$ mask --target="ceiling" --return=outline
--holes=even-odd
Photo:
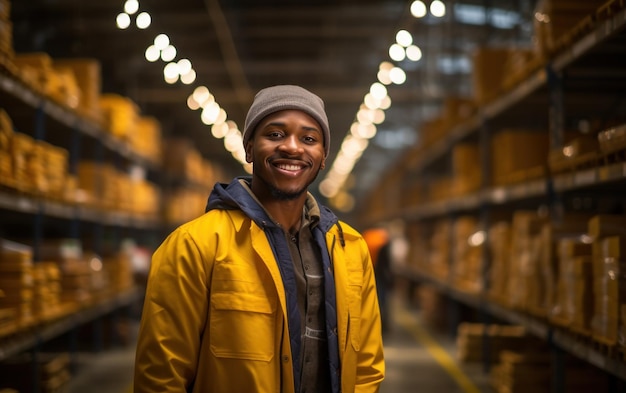
[[[444,18],[427,17],[419,20],[411,17],[409,0],[264,1],[252,0],[140,0],[140,11],[150,12],[152,25],[143,31],[133,26],[122,31],[116,27],[115,18],[123,10],[124,0],[85,1],[81,0],[13,0],[11,12],[13,24],[14,47],[17,52],[45,51],[55,58],[88,57],[100,59],[102,69],[102,91],[122,94],[131,98],[139,105],[143,114],[156,116],[161,122],[164,134],[190,137],[204,156],[220,164],[228,177],[244,173],[242,166],[224,148],[222,141],[211,137],[210,128],[201,122],[200,114],[187,108],[186,100],[196,86],[205,85],[232,119],[242,129],[246,111],[256,91],[273,84],[299,84],[318,94],[326,103],[332,139],[329,163],[333,161],[371,84],[375,82],[380,62],[389,60],[388,50],[398,29],[408,29],[424,54],[419,62],[400,62],[407,75],[406,84],[387,86],[392,105],[385,113],[386,118],[352,173],[351,191],[357,202],[375,188],[377,179],[405,149],[419,140],[419,124],[437,112],[443,98],[449,95],[471,96],[471,64],[468,56],[476,45],[490,43],[529,43],[529,22],[533,7],[533,0],[490,0],[445,1],[448,12]],[[198,76],[193,84],[167,84],[163,78],[163,62],[149,63],[144,56],[145,51],[158,33],[166,33],[177,50],[177,59],[189,58]],[[522,15],[522,19],[507,28],[494,28],[493,24],[460,23],[458,16],[463,5],[486,16],[496,3],[499,9]]]

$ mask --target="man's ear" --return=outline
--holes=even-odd
[[[326,158],[324,155],[324,159],[323,157],[321,164],[320,169],[325,169]]]
[[[252,144],[252,140],[249,140],[246,145],[245,148],[245,152],[246,162],[251,163],[253,159],[253,157],[252,150],[253,152]]]

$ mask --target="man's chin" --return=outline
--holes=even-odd
[[[298,198],[306,192],[306,188],[304,189],[292,191],[282,190],[274,187],[270,187],[271,195],[275,198],[279,200],[290,201],[290,200],[294,200]]]

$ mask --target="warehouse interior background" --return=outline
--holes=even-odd
[[[12,4],[14,48],[19,52],[47,52],[54,58],[85,57],[99,59],[102,69],[102,91],[130,97],[144,114],[155,116],[161,121],[163,134],[190,138],[203,155],[219,163],[228,176],[244,174],[241,164],[225,148],[222,140],[211,135],[211,126],[202,123],[200,110],[189,109],[187,99],[199,85],[206,87],[230,119],[242,129],[246,112],[256,92],[266,86],[276,84],[299,84],[315,92],[325,101],[331,127],[332,141],[329,163],[333,163],[354,122],[360,120],[357,114],[373,84],[379,82],[378,73],[383,63],[404,70],[402,83],[385,83],[391,104],[384,112],[384,120],[374,124],[375,128],[361,131],[368,143],[361,159],[356,158],[353,170],[336,168],[342,175],[337,182],[346,193],[333,190],[332,206],[347,215],[370,192],[389,165],[420,138],[420,125],[435,116],[446,97],[471,97],[471,57],[474,49],[480,45],[532,47],[534,0],[523,0],[434,2],[433,11],[416,9],[414,17],[408,1],[245,1],[183,0],[174,2],[163,0],[138,3],[138,9],[128,14],[130,26],[121,30],[116,23],[117,14],[125,13],[124,3],[116,0],[88,2],[74,0],[33,1]],[[193,83],[186,84],[178,80],[170,84],[164,80],[164,65],[190,59],[196,77]],[[166,34],[176,51],[174,59],[146,61],[146,52],[159,34]],[[389,57],[400,30],[410,33],[411,41],[405,45],[417,50],[414,60]],[[142,12],[150,14],[150,26],[141,30],[136,23]],[[352,161],[342,155],[336,166]],[[327,173],[321,173],[319,183]]]
[[[363,232],[382,226],[394,244],[394,292],[400,300],[386,352],[389,373],[382,393],[416,390],[515,393],[626,392],[626,73],[626,0],[336,0],[307,1],[199,0],[0,0],[0,393],[62,391],[124,393],[132,380],[132,337],[152,252],[175,227],[202,214],[212,186],[251,171],[243,161],[240,129],[256,91],[274,84],[298,84],[318,94],[326,103],[332,138],[328,163],[310,190],[347,222]],[[431,333],[442,343],[433,356]]]

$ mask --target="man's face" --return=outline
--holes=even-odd
[[[293,200],[303,195],[325,164],[325,152],[322,128],[316,120],[304,112],[297,110],[284,110],[269,115],[260,122],[246,148],[246,160],[253,163],[252,191],[262,200],[266,198],[286,200]]]

